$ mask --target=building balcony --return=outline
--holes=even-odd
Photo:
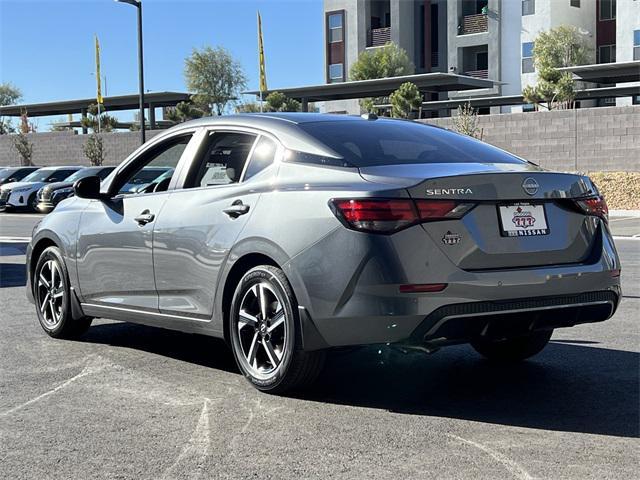
[[[482,70],[473,70],[464,72],[464,75],[477,78],[488,79],[488,72],[487,68]]]
[[[474,14],[472,15],[467,15],[463,17],[459,28],[460,30],[459,34],[463,35],[479,33],[488,32],[487,14]]]
[[[391,41],[391,27],[385,27],[383,28],[379,28],[371,29],[369,32],[367,47],[376,47],[383,46]]]

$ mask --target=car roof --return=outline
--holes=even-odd
[[[183,130],[201,127],[248,127],[266,131],[276,136],[286,148],[330,157],[341,158],[334,151],[317,139],[300,128],[299,125],[303,124],[323,122],[366,122],[373,121],[356,115],[308,113],[300,112],[266,112],[264,113],[247,113],[200,118],[179,124],[171,128],[154,138],[161,138]],[[399,121],[388,119],[380,118],[380,121]]]

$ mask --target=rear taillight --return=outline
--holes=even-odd
[[[419,200],[415,201],[411,199],[334,199],[330,203],[335,214],[348,228],[360,231],[382,233],[391,233],[415,224],[431,221],[460,218],[474,206],[474,204],[447,200]]]
[[[592,197],[583,199],[575,200],[576,205],[587,215],[592,215],[597,216],[602,218],[606,221],[608,221],[608,207],[605,200],[603,196]]]

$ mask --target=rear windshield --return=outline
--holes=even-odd
[[[303,123],[298,126],[342,156],[344,161],[352,166],[359,167],[400,164],[443,163],[525,163],[524,161],[504,151],[466,136],[458,134],[442,129],[407,121],[383,121],[323,122]]]

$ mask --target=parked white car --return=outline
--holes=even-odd
[[[39,169],[27,176],[21,181],[2,185],[0,188],[0,211],[4,211],[13,208],[27,208],[32,211],[36,211],[37,199],[37,192],[44,186],[50,183],[63,181],[68,177],[82,168],[81,166],[62,166],[60,167],[45,167]]]

